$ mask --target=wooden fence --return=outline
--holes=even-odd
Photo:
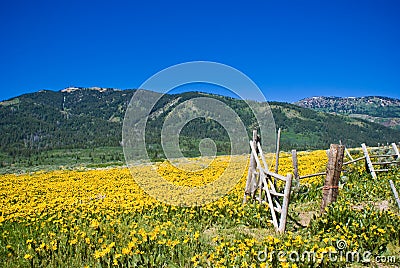
[[[253,132],[253,138],[250,142],[251,153],[248,173],[243,200],[244,204],[250,199],[269,206],[273,225],[277,232],[282,233],[285,231],[292,188],[292,179],[297,187],[300,183],[300,180],[316,176],[326,176],[323,188],[323,196],[320,211],[324,214],[325,207],[331,203],[336,201],[339,189],[339,180],[343,167],[361,161],[365,161],[366,168],[373,178],[377,180],[377,172],[385,172],[389,170],[389,165],[400,165],[400,156],[398,146],[393,142],[390,147],[372,147],[369,151],[365,143],[361,144],[362,157],[354,158],[346,147],[340,144],[331,144],[330,148],[327,152],[328,156],[328,161],[326,171],[318,173],[302,175],[299,174],[297,153],[295,149],[291,151],[293,168],[293,176],[290,172],[285,176],[278,174],[279,160],[280,128],[278,132],[275,168],[275,173],[269,170],[256,129]],[[400,210],[400,201],[393,182],[390,182],[393,193]],[[277,181],[285,182],[282,194],[277,191]],[[350,160],[343,162],[346,156]],[[378,159],[378,161],[373,161],[370,159]],[[383,151],[383,155],[378,153]],[[377,170],[375,166],[379,167]]]

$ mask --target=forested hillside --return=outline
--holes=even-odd
[[[1,155],[14,159],[24,157],[30,157],[38,153],[58,149],[70,149],[74,148],[91,149],[99,147],[119,147],[121,143],[121,132],[124,115],[134,90],[121,90],[98,88],[69,88],[57,92],[45,90],[34,93],[22,95],[0,103],[0,133]],[[400,140],[400,131],[360,119],[320,112],[286,103],[270,102],[277,127],[282,127],[282,149],[289,150],[294,148],[298,150],[325,148],[331,143],[336,143],[340,140],[349,146],[358,146],[363,142],[372,145]],[[257,125],[255,119],[246,103],[237,99],[197,92],[189,92],[173,95],[165,95],[157,104],[147,125],[146,140],[150,152],[150,156],[156,159],[164,157],[159,143],[161,128],[166,115],[179,104],[189,99],[205,95],[218,99],[233,108],[245,124],[249,133]],[[217,146],[219,155],[229,153],[230,147],[226,131],[216,122],[199,118],[188,123],[181,132],[180,140],[182,149],[186,155],[191,156],[199,155],[198,142],[205,137],[213,139]]]

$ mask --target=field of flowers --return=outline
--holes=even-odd
[[[270,220],[269,208],[253,202],[242,205],[243,192],[247,173],[244,172],[235,188],[222,198],[206,205],[197,207],[182,207],[163,204],[148,195],[136,184],[128,168],[119,168],[92,170],[65,170],[16,175],[9,174],[0,176],[0,262],[3,267],[311,267],[323,264],[327,267],[342,267],[348,264],[345,258],[339,256],[336,261],[329,261],[327,252],[340,253],[337,244],[338,240],[344,241],[347,250],[363,252],[370,251],[372,255],[367,263],[377,264],[376,256],[397,256],[392,265],[400,265],[400,217],[387,182],[390,177],[400,189],[400,170],[395,168],[386,174],[379,175],[379,180],[373,180],[361,164],[350,169],[342,177],[338,201],[327,208],[327,213],[322,216],[318,214],[321,197],[322,176],[303,180],[292,194],[287,232],[281,235],[276,235]],[[201,186],[211,181],[226,168],[226,157],[217,157],[208,169],[183,174],[168,163],[159,163],[156,171],[176,184]],[[303,175],[324,171],[327,159],[326,151],[299,152],[299,174]],[[291,155],[283,153],[280,163],[280,174],[292,173]],[[296,252],[300,254],[305,251],[315,252],[315,259],[298,259],[277,252]],[[359,260],[355,265],[364,264]],[[249,161],[244,156],[241,161]]]

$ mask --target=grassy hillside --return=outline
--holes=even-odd
[[[119,148],[121,141],[121,132],[124,115],[134,90],[122,90],[91,88],[76,88],[56,92],[52,91],[42,91],[17,97],[0,103],[0,162],[3,167],[34,166],[38,164],[51,165],[56,162],[51,156],[56,155],[58,150],[93,150],[92,156],[85,152],[83,158],[76,152],[75,159],[76,164],[93,159],[101,159],[97,163],[103,162],[107,159],[121,161],[121,149],[110,150],[110,154],[97,154],[94,148],[107,147]],[[324,149],[331,143],[336,143],[340,140],[348,146],[358,146],[363,142],[372,145],[400,140],[400,131],[388,128],[365,120],[319,112],[286,103],[270,102],[276,125],[282,128],[282,150],[289,150],[295,148],[299,150],[312,149]],[[178,105],[192,98],[208,96],[219,100],[230,106],[239,116],[244,123],[250,136],[251,130],[258,125],[248,105],[243,101],[227,97],[194,92],[172,95],[166,95],[155,105],[147,125],[146,140],[150,157],[160,159],[164,157],[160,142],[161,128],[166,116]],[[198,144],[202,138],[210,138],[215,141],[219,154],[229,154],[230,145],[227,133],[219,123],[199,118],[188,123],[183,129],[180,136],[180,144],[185,156],[199,156]]]

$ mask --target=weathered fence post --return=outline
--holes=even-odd
[[[396,159],[400,159],[400,156],[399,149],[398,149],[396,144],[394,143],[392,143],[392,147],[395,155],[396,155]]]
[[[246,183],[244,196],[243,200],[243,204],[247,202],[247,195],[252,195],[254,191],[254,186],[252,185],[253,179],[253,178],[255,175],[256,170],[257,166],[255,158],[253,154],[251,152],[250,157],[250,161],[249,166],[248,175]],[[255,145],[257,138],[257,130],[253,130],[253,136],[252,140]]]
[[[371,160],[366,146],[365,143],[362,143],[361,146],[362,146],[362,150],[365,156],[366,164],[368,170],[371,174],[374,179],[377,179],[377,175],[376,174]]]
[[[396,201],[399,208],[400,210],[400,200],[396,189],[392,180],[389,180],[390,186],[394,195]]]
[[[298,189],[300,185],[300,182],[298,170],[298,166],[297,151],[293,149],[291,153],[292,153],[292,159],[293,169],[294,181],[294,185],[295,189]]]
[[[344,154],[344,150],[345,146],[336,144],[331,144],[328,157],[328,161],[326,173],[326,178],[324,183],[322,200],[320,212],[324,213],[326,207],[331,203],[336,201],[338,193],[338,188],[339,180],[342,169]]]
[[[286,225],[287,219],[288,209],[290,200],[290,196],[292,181],[292,174],[288,173],[286,178],[286,182],[284,192],[283,202],[282,205],[281,214],[278,232],[282,233],[285,232]]]
[[[276,152],[276,158],[275,169],[275,173],[278,173],[279,167],[279,158],[280,144],[281,128],[279,128],[278,131],[277,135]]]

